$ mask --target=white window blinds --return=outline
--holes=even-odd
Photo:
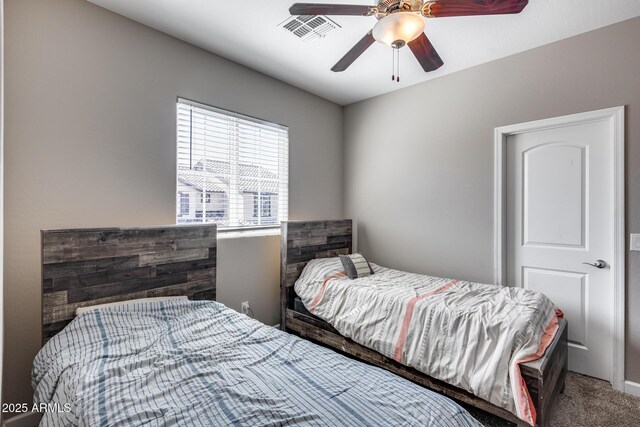
[[[288,127],[275,124],[178,98],[177,109],[177,182],[176,211],[177,223],[216,223],[220,229],[242,229],[279,226],[281,221],[287,220],[288,210]]]

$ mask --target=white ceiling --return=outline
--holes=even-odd
[[[342,27],[309,44],[299,39],[277,25],[290,16],[287,8],[297,0],[245,0],[241,1],[197,0],[88,0],[93,3],[315,94],[343,105],[385,93],[556,41],[640,15],[640,0],[532,0],[520,15],[507,15],[428,19],[425,31],[444,61],[445,65],[435,72],[424,73],[408,48],[401,49],[401,80],[399,84],[391,81],[391,48],[375,42],[346,72],[336,73],[329,70],[377,21],[374,17],[335,16],[330,18]],[[309,0],[318,3],[344,3],[373,5],[376,0]]]

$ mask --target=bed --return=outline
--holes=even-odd
[[[480,426],[463,408],[451,400],[383,370],[357,361],[249,318],[214,301],[216,292],[216,226],[173,226],[167,227],[124,229],[56,230],[42,232],[43,274],[43,347],[36,357],[33,370],[34,402],[56,409],[45,412],[41,426],[70,425],[191,425],[195,426],[228,425],[369,425]],[[125,301],[129,303],[103,307],[75,315],[78,308]],[[191,299],[148,300],[153,297],[185,296]]]
[[[328,221],[291,221],[283,223],[281,241],[281,327],[285,330],[338,350],[364,361],[389,370],[412,381],[520,425],[536,424],[542,426],[547,425],[554,404],[563,387],[567,369],[567,325],[564,319],[558,319],[548,301],[546,311],[554,322],[553,334],[543,327],[545,345],[534,360],[519,365],[519,370],[502,372],[496,368],[496,378],[500,373],[508,380],[521,374],[525,393],[520,396],[533,410],[527,424],[509,410],[507,406],[480,398],[477,387],[455,387],[436,374],[437,379],[424,373],[433,371],[407,366],[384,338],[395,325],[381,313],[375,322],[370,319],[379,314],[367,307],[367,303],[359,304],[353,302],[361,298],[365,301],[377,298],[381,307],[407,307],[405,314],[418,307],[408,302],[415,298],[400,298],[400,303],[386,301],[372,290],[372,283],[362,286],[361,280],[349,281],[339,267],[330,268],[333,263],[341,264],[333,257],[352,253],[352,223],[349,219]],[[504,288],[399,272],[375,266],[381,278],[386,274],[407,279],[408,275],[414,280],[433,282],[433,291],[424,295],[454,294],[457,288],[463,287],[487,294],[506,294],[509,298],[526,296],[532,297],[531,293],[516,288]],[[297,295],[295,289],[303,281],[315,282],[306,277],[318,273],[314,280],[318,287],[311,295],[320,299],[313,300],[308,294]],[[429,365],[443,365],[444,358],[425,356],[426,360],[414,359]],[[344,322],[347,316],[360,317],[360,322]],[[376,325],[370,335],[363,331],[368,324]],[[336,293],[351,295],[350,300],[336,297]],[[409,335],[425,335],[410,328]],[[421,350],[431,350],[423,341]],[[542,303],[547,298],[533,295]],[[359,293],[358,288],[367,290],[368,294]],[[331,311],[343,317],[328,316]],[[397,330],[402,330],[399,316]],[[315,305],[321,300],[319,311]],[[474,337],[463,342],[474,342]],[[536,317],[534,309],[530,316]],[[507,350],[507,361],[511,356]],[[394,285],[401,286],[401,280]],[[394,289],[394,298],[398,298]]]

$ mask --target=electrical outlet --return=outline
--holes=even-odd
[[[249,315],[250,310],[250,306],[249,301],[245,301],[241,303],[241,313],[248,315]]]

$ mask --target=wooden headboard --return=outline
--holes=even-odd
[[[293,287],[307,262],[313,259],[333,257],[343,254],[350,254],[352,250],[352,220],[346,219],[344,220],[305,221],[290,221],[282,222],[281,233],[281,265],[280,272],[281,300],[281,329],[285,330],[286,309],[293,309],[295,294]]]
[[[205,299],[216,300],[216,225],[173,225],[159,227],[137,228],[112,228],[49,230],[41,230],[42,258],[42,344],[60,331],[75,317],[75,310],[79,307],[149,297],[187,295],[190,299],[201,300]]]

